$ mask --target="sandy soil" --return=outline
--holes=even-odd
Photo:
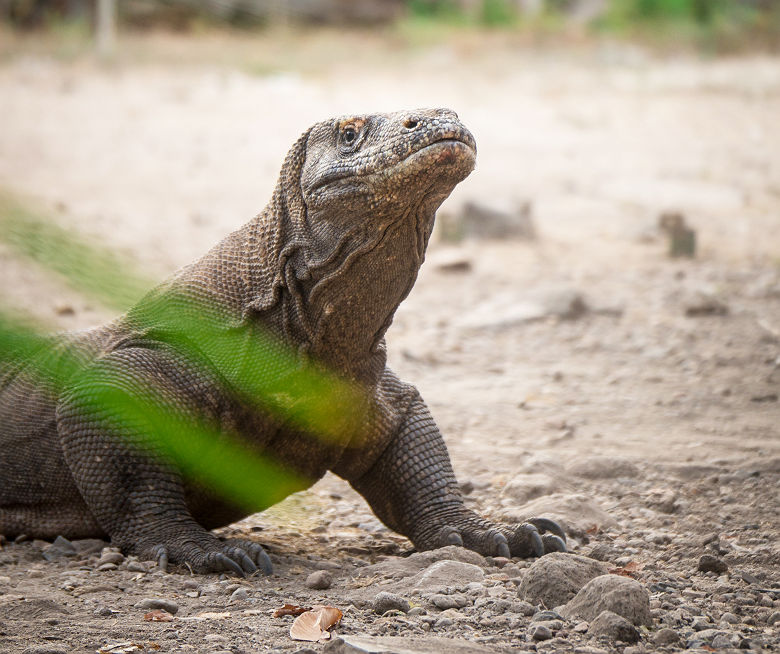
[[[441,209],[455,215],[467,199],[506,207],[529,201],[539,236],[536,241],[434,243],[416,288],[400,309],[388,337],[392,365],[402,377],[418,384],[446,436],[460,478],[473,483],[472,503],[486,514],[511,517],[521,501],[505,491],[519,473],[544,473],[556,482],[535,495],[581,492],[618,520],[595,536],[573,528],[575,549],[606,541],[625,545],[660,529],[669,534],[632,555],[647,567],[646,584],[661,574],[683,580],[697,593],[696,562],[711,534],[724,545],[731,572],[720,579],[736,597],[742,585],[765,589],[745,605],[712,600],[712,588],[702,590],[713,621],[725,607],[745,619],[742,634],[770,648],[780,642],[766,615],[780,608],[779,504],[780,422],[780,60],[758,56],[736,60],[663,59],[612,47],[567,54],[533,53],[485,38],[421,48],[387,49],[361,62],[364,45],[314,68],[255,75],[240,67],[191,62],[123,59],[106,68],[84,59],[66,60],[21,51],[0,64],[0,186],[53,212],[61,222],[131,255],[141,267],[160,277],[191,260],[261,209],[269,195],[285,150],[309,123],[336,114],[420,106],[451,106],[474,132],[479,146],[478,168]],[[323,561],[353,568],[408,548],[408,543],[382,530],[360,499],[337,479],[328,477],[311,491],[241,527],[261,529],[279,571],[272,581],[251,581],[252,603],[227,620],[179,623],[176,637],[161,635],[171,624],[144,623],[134,603],[152,593],[175,598],[193,616],[199,606],[225,612],[231,601],[215,577],[198,579],[119,570],[96,571],[96,557],[72,564],[42,561],[40,542],[6,546],[0,553],[0,650],[14,652],[48,643],[52,651],[94,651],[111,640],[160,644],[161,651],[296,650],[283,625],[269,618],[266,610],[286,601],[312,602],[324,592],[304,588],[303,579]],[[62,329],[88,326],[111,314],[0,249],[1,298]],[[656,218],[665,209],[681,210],[698,235],[699,251],[695,260],[670,260]],[[373,621],[361,607],[360,586],[344,581],[326,599],[354,607],[346,632],[392,634],[408,627]],[[531,302],[545,307],[565,293],[582,298],[588,310],[569,319],[550,314],[528,321],[511,309]],[[634,483],[620,483],[621,473],[576,474],[575,466],[595,454],[634,464]],[[499,648],[527,647],[522,624],[514,631],[483,625],[485,641]],[[459,273],[444,265],[452,257],[465,263]],[[664,623],[663,602],[656,595],[659,625]],[[656,499],[665,493],[673,498],[662,510]]]

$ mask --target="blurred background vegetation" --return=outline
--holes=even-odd
[[[162,0],[0,0],[0,15],[5,23],[18,30],[75,29],[87,34],[97,23],[101,8],[113,6],[118,24],[125,30],[167,29],[187,32],[227,26],[238,29],[257,30],[286,25],[368,26],[372,28],[429,30],[433,27],[455,29],[496,29],[561,38],[606,36],[643,41],[657,46],[680,45],[719,52],[753,49],[777,50],[780,45],[780,0]]]

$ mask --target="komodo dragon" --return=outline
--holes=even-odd
[[[408,537],[420,551],[454,543],[487,555],[529,557],[566,549],[564,531],[553,521],[539,517],[514,527],[486,521],[465,507],[442,436],[416,388],[399,380],[386,364],[385,333],[400,302],[407,296],[419,272],[438,206],[475,167],[475,139],[451,110],[438,109],[346,117],[320,122],[306,131],[287,154],[271,201],[262,213],[145,297],[126,314],[106,326],[60,338],[53,347],[77,352],[109,384],[122,388],[148,385],[177,410],[198,412],[226,430],[237,432],[256,449],[312,483],[330,470],[350,482],[387,526]],[[138,435],[90,407],[91,384],[75,382],[55,391],[47,380],[18,364],[0,371],[0,532],[7,537],[107,537],[125,552],[156,559],[163,569],[169,562],[189,565],[194,571],[271,572],[271,562],[260,544],[235,539],[223,540],[206,530],[236,521],[247,514],[137,446]],[[166,338],[166,325],[148,324],[149,307],[163,305],[181,312],[192,310],[182,298],[196,299],[201,309],[195,319],[209,325],[218,336],[229,331],[238,342],[253,338],[261,325],[301,353],[365,388],[370,405],[358,441],[347,443],[321,440],[274,419],[243,399],[230,366],[197,367],[176,339]],[[239,356],[240,365],[249,371],[260,365]]]

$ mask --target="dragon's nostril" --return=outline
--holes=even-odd
[[[413,129],[417,127],[419,123],[420,122],[416,119],[412,118],[409,118],[404,121],[404,127],[408,129]]]

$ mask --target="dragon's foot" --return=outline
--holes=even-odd
[[[266,576],[272,574],[272,563],[264,549],[258,543],[236,539],[231,539],[223,541],[204,531],[197,539],[184,538],[155,544],[140,550],[139,554],[147,556],[155,560],[161,570],[167,571],[169,564],[183,565],[196,573],[225,572],[244,577],[259,572]]]
[[[449,545],[458,545],[475,551],[486,556],[518,557],[522,558],[537,557],[554,551],[567,552],[565,531],[555,522],[546,518],[532,518],[521,524],[513,526],[492,523],[470,515],[440,528],[431,546],[438,547]]]

